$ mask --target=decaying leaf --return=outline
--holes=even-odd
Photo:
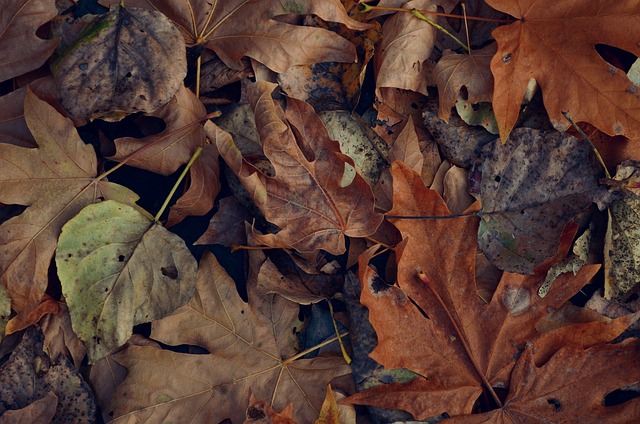
[[[72,118],[81,119],[86,118],[93,119],[98,118],[114,121],[121,119],[127,114],[138,112],[151,112],[169,101],[179,89],[186,74],[186,51],[184,42],[180,33],[161,12],[124,7],[118,4],[105,14],[97,17],[70,46],[53,65],[52,69],[56,81],[61,103]]]
[[[36,30],[51,19],[57,14],[55,0],[9,0],[3,2],[0,17],[0,55],[1,59],[0,68],[0,82],[25,73],[41,66],[53,52],[59,40],[46,40],[39,38],[36,34]]]
[[[290,247],[302,252],[311,252],[321,249],[334,254],[339,254],[345,251],[344,236],[363,237],[370,235],[376,230],[382,220],[381,215],[375,212],[373,195],[370,187],[360,175],[349,170],[355,169],[353,161],[341,153],[337,142],[330,139],[321,121],[310,106],[296,99],[288,99],[286,113],[271,99],[271,93],[275,86],[262,80],[248,87],[248,95],[252,104],[264,154],[269,159],[276,175],[272,177],[266,175],[244,160],[238,148],[227,139],[218,139],[217,146],[221,156],[239,178],[268,221],[280,227],[280,231],[275,234],[255,235],[257,242],[274,247]]]
[[[608,135],[624,135],[633,139],[640,138],[640,116],[638,112],[638,89],[623,71],[608,63],[600,57],[595,48],[596,44],[605,44],[617,47],[640,56],[640,45],[636,42],[640,37],[640,10],[635,2],[623,2],[604,0],[553,3],[530,0],[486,0],[491,6],[520,20],[497,28],[492,33],[498,44],[498,50],[491,63],[491,69],[495,79],[493,105],[499,125],[501,139],[505,141],[516,123],[525,91],[530,79],[534,78],[541,87],[547,112],[554,126],[559,129],[566,129],[570,124],[561,113],[568,113],[575,122],[589,122]]]
[[[359,273],[363,286],[361,302],[370,310],[370,320],[378,336],[378,345],[370,356],[387,368],[405,367],[422,376],[405,385],[384,385],[357,395],[351,402],[367,399],[364,403],[408,410],[416,420],[434,416],[446,411],[454,422],[531,423],[555,421],[598,421],[629,422],[637,416],[640,398],[612,406],[605,406],[604,398],[609,392],[640,380],[640,368],[635,366],[640,349],[639,340],[631,339],[618,344],[607,344],[640,315],[635,314],[613,320],[608,319],[568,324],[539,334],[533,325],[568,301],[597,271],[598,265],[587,265],[575,274],[563,274],[557,283],[565,290],[552,291],[542,300],[535,294],[543,277],[505,273],[491,298],[485,302],[476,295],[475,272],[475,244],[470,242],[477,227],[477,219],[469,216],[454,219],[414,220],[393,220],[403,234],[404,242],[395,251],[398,263],[397,285],[387,285],[367,263],[376,250],[371,249],[361,257]],[[396,162],[394,166],[394,215],[449,215],[448,210],[438,195],[424,187],[416,173]],[[474,406],[490,410],[473,416]],[[396,329],[411,328],[411,338]],[[485,398],[493,398],[488,405],[483,402]]]
[[[438,87],[440,105],[439,116],[447,123],[451,114],[451,110],[460,94],[461,88],[465,88],[463,99],[471,103],[490,102],[493,91],[493,77],[490,70],[490,62],[498,47],[494,42],[479,50],[475,50],[470,54],[459,54],[446,49],[433,70]]]
[[[631,161],[627,161],[619,165],[614,180],[626,181],[626,186],[632,186],[631,190],[623,190],[623,197],[615,201],[609,206],[608,215],[608,226],[605,241],[604,255],[605,259],[605,290],[604,295],[606,299],[619,298],[640,282],[640,197],[638,193],[639,180],[637,176],[639,163]]]
[[[29,405],[45,397],[50,393],[54,394],[53,401],[47,405],[54,410],[55,422],[78,422],[91,423],[95,422],[96,406],[91,389],[81,376],[66,359],[52,361],[43,351],[43,335],[38,327],[30,327],[24,334],[20,343],[13,352],[9,360],[0,367],[0,416],[10,410],[19,410],[22,421],[8,421],[12,422],[34,422],[34,411],[27,409]]]
[[[482,218],[478,232],[479,247],[496,266],[506,271],[530,274],[546,259],[557,253],[560,238],[567,223],[579,213],[585,211],[594,202],[600,202],[606,190],[598,185],[599,169],[590,163],[590,145],[571,136],[553,131],[547,132],[526,128],[520,128],[513,131],[506,144],[492,143],[483,149],[481,162],[482,180],[481,184]]]
[[[5,333],[5,327],[8,321],[11,314],[11,300],[9,294],[4,286],[0,285],[0,342],[4,339]]]
[[[319,28],[303,27],[282,22],[281,17],[288,14],[301,15],[315,15],[326,21],[341,23],[352,29],[367,29],[369,25],[360,23],[349,18],[339,0],[305,0],[286,2],[267,0],[258,1],[232,0],[211,2],[201,1],[177,2],[173,0],[128,0],[127,5],[131,7],[139,7],[162,12],[180,29],[187,45],[203,45],[214,51],[230,69],[243,69],[242,58],[246,56],[251,57],[276,72],[281,73],[286,71],[290,66],[323,62],[353,62],[356,58],[354,45],[333,32]],[[103,3],[116,4],[120,0],[110,0]]]
[[[172,421],[199,423],[219,422],[226,418],[234,422],[244,422],[250,391],[259,399],[271,399],[270,406],[280,411],[290,403],[295,404],[294,419],[299,422],[312,422],[318,415],[324,396],[325,385],[335,377],[349,373],[350,369],[341,357],[319,357],[312,359],[300,359],[281,355],[278,340],[289,336],[280,332],[290,329],[281,319],[282,303],[264,299],[266,311],[272,306],[269,317],[254,309],[253,302],[262,300],[250,296],[248,305],[240,299],[233,281],[210,253],[205,253],[199,268],[196,293],[190,302],[172,315],[153,324],[151,338],[170,345],[188,344],[203,347],[210,353],[201,355],[186,354],[146,347],[131,346],[113,357],[127,368],[128,374],[123,384],[119,386],[112,402],[114,424],[141,419],[153,424]],[[296,319],[297,315],[290,315],[290,319]]]
[[[52,107],[27,90],[25,98],[24,115],[27,125],[38,147],[28,148],[0,143],[0,203],[29,206],[22,214],[0,224],[0,278],[12,298],[12,307],[18,312],[27,312],[39,305],[48,283],[48,270],[62,225],[74,216],[85,206],[96,201],[100,198],[117,200],[134,206],[138,196],[127,188],[95,178],[97,174],[97,163],[93,147],[82,142],[71,121],[62,116]]]
[[[124,344],[132,334],[133,326],[164,317],[186,303],[192,296],[195,285],[196,262],[181,239],[129,206],[110,200],[88,206],[63,226],[56,251],[56,264],[64,295],[69,308],[74,331],[86,344],[90,362],[94,363],[115,348]]]

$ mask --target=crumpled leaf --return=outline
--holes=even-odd
[[[186,74],[186,49],[180,33],[161,12],[126,7],[120,5],[112,7],[106,14],[98,16],[51,67],[56,81],[61,103],[72,118],[81,119],[87,118],[92,119],[99,118],[112,121],[120,120],[127,114],[137,112],[151,112],[169,101],[179,89]]]
[[[3,2],[0,18],[0,56],[3,60],[0,64],[0,82],[33,70],[43,65],[53,52],[60,40],[43,40],[36,35],[36,30],[57,15],[55,0],[8,0]]]
[[[38,327],[30,327],[24,334],[20,343],[13,352],[9,360],[0,367],[0,415],[9,410],[22,409],[53,392],[57,398],[54,423],[71,422],[80,422],[91,423],[95,422],[96,406],[90,387],[64,356],[61,360],[51,361],[43,351],[43,335]],[[32,411],[24,411],[27,419],[31,418]]]
[[[640,398],[615,406],[604,406],[604,396],[618,388],[639,380],[640,369],[635,366],[640,349],[638,339],[631,339],[615,345],[604,344],[616,337],[640,315],[634,314],[614,320],[579,322],[539,333],[533,325],[566,302],[589,281],[599,267],[589,264],[575,274],[563,274],[556,283],[565,289],[550,292],[544,299],[538,298],[536,292],[543,277],[505,273],[491,298],[485,302],[476,295],[475,272],[475,244],[470,242],[476,229],[477,218],[469,216],[454,219],[412,220],[393,219],[404,237],[404,243],[395,249],[398,264],[397,285],[387,285],[367,263],[375,252],[375,246],[361,257],[359,274],[363,287],[361,301],[370,311],[369,318],[378,336],[378,345],[370,356],[387,368],[405,367],[426,378],[417,378],[407,385],[385,385],[350,399],[357,404],[360,396],[368,396],[367,403],[379,406],[406,409],[419,420],[445,412],[460,422],[495,422],[604,421],[627,422],[636,416]],[[447,208],[437,194],[424,188],[417,174],[397,162],[393,164],[394,202],[393,215],[418,215],[449,216]],[[472,416],[474,404],[490,394],[489,386],[506,394],[493,410],[476,416]],[[397,328],[411,328],[412,336],[408,337]]]
[[[547,113],[554,126],[559,129],[567,129],[570,125],[562,113],[567,112],[575,122],[589,122],[608,135],[624,135],[633,139],[640,139],[640,116],[638,112],[638,101],[637,88],[624,73],[600,57],[595,48],[595,44],[605,44],[617,47],[639,56],[640,48],[636,41],[640,38],[640,10],[635,2],[622,2],[607,0],[596,0],[585,2],[568,2],[554,3],[551,8],[549,3],[532,0],[486,0],[492,7],[518,18],[516,22],[496,28],[492,33],[498,44],[498,50],[491,63],[491,67],[495,80],[493,104],[499,126],[501,139],[506,140],[517,120],[524,94],[530,79],[534,78],[541,88]]]
[[[228,417],[233,422],[244,422],[250,391],[259,399],[271,399],[273,409],[281,410],[290,403],[295,405],[294,418],[299,422],[312,422],[318,415],[324,396],[324,388],[329,381],[351,371],[340,357],[319,357],[312,359],[295,359],[281,356],[278,340],[289,336],[279,331],[290,330],[286,322],[281,322],[280,313],[284,303],[275,301],[276,297],[254,298],[250,293],[249,304],[243,302],[238,295],[233,281],[210,253],[205,252],[200,264],[196,293],[190,302],[172,315],[153,324],[151,338],[172,345],[189,344],[204,347],[210,354],[192,355],[145,347],[131,346],[113,358],[128,368],[128,374],[124,383],[119,386],[112,402],[115,423],[143,420],[149,423],[158,423],[171,421],[199,423],[219,422]],[[255,301],[265,303],[265,310],[272,309],[267,317],[252,306]],[[293,314],[289,319],[298,318]]]
[[[226,139],[219,139],[217,145],[221,156],[239,178],[268,221],[280,227],[278,234],[254,235],[256,241],[274,247],[289,247],[305,253],[322,249],[335,255],[345,252],[344,236],[365,237],[374,233],[382,220],[382,216],[374,211],[374,198],[370,187],[358,173],[347,174],[354,165],[352,160],[340,152],[337,142],[330,139],[321,121],[309,105],[296,99],[288,99],[286,114],[270,97],[275,85],[264,81],[259,81],[249,87],[248,95],[252,104],[264,154],[269,160],[275,171],[275,177],[269,177],[244,160],[238,148]]]
[[[490,102],[493,94],[493,77],[490,70],[490,62],[497,49],[496,43],[492,43],[479,50],[475,50],[470,54],[459,54],[448,50],[444,51],[442,57],[435,66],[433,71],[438,87],[440,104],[439,113],[440,118],[448,122],[451,114],[451,110],[460,94],[460,89],[465,88],[465,100],[471,103]]]
[[[251,394],[249,405],[246,412],[246,418],[243,424],[297,424],[293,417],[293,404],[289,404],[280,412],[275,411],[269,404],[267,401],[257,399]]]
[[[28,148],[0,143],[0,203],[29,206],[22,214],[6,221],[0,227],[0,279],[12,298],[12,307],[18,312],[27,312],[39,304],[48,283],[48,270],[62,225],[74,216],[85,206],[100,198],[117,200],[134,206],[138,196],[127,188],[97,178],[97,163],[93,147],[84,143],[78,135],[71,121],[63,117],[51,107],[28,90],[25,97],[24,118],[37,144],[37,148]]]
[[[187,45],[202,45],[215,52],[228,67],[234,69],[243,69],[242,58],[248,56],[265,65],[272,70],[279,73],[285,72],[290,66],[324,62],[353,62],[356,58],[354,45],[333,32],[318,28],[302,27],[282,22],[277,18],[287,14],[304,15],[315,15],[326,21],[342,23],[350,28],[363,30],[370,27],[349,18],[339,0],[301,0],[292,2],[270,1],[227,0],[223,2],[209,2],[201,0],[190,0],[177,2],[173,0],[128,0],[126,5],[160,11],[170,18],[180,30]],[[114,4],[120,0],[110,0],[103,3]]]
[[[181,238],[167,230],[129,206],[110,200],[87,206],[63,226],[56,251],[56,264],[64,295],[69,308],[74,331],[86,344],[90,362],[94,363],[115,348],[124,344],[132,334],[133,326],[164,317],[186,303],[194,292],[197,264]]]
[[[528,274],[533,273],[538,266],[558,251],[560,237],[567,223],[579,213],[589,208],[592,202],[600,202],[605,196],[606,190],[598,185],[598,169],[590,163],[590,145],[569,135],[554,131],[548,132],[527,128],[515,129],[506,144],[493,143],[485,147],[478,165],[482,170],[481,192],[482,206],[480,227],[478,231],[478,245],[493,264],[506,271]]]
[[[4,286],[0,285],[0,343],[4,339],[5,333],[5,328],[11,314],[11,300],[9,295],[7,291]]]
[[[622,198],[614,201],[609,207],[608,214],[608,226],[605,241],[604,253],[605,267],[605,285],[604,298],[609,299],[622,297],[640,281],[640,197],[638,190],[640,183],[637,174],[640,163],[633,161],[626,161],[619,165],[614,180],[626,182]]]
[[[376,96],[382,97],[381,89],[391,87],[414,91],[422,94],[427,95],[427,78],[428,68],[425,63],[429,57],[435,43],[436,29],[428,23],[418,19],[410,13],[397,12],[396,14],[388,18],[383,25],[383,30],[382,40],[378,49],[380,53],[374,56],[374,66],[376,78]],[[402,7],[409,9],[416,9],[426,11],[436,11],[436,4],[431,0],[412,0],[405,3]]]

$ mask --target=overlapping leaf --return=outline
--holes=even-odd
[[[132,346],[115,356],[116,360],[128,368],[127,378],[118,388],[112,403],[115,423],[143,420],[150,423],[175,422],[208,423],[221,421],[227,418],[234,422],[243,422],[251,393],[260,399],[270,399],[273,408],[280,411],[292,402],[295,406],[294,416],[298,422],[312,422],[318,415],[324,396],[325,385],[335,377],[349,373],[350,369],[341,357],[319,357],[312,359],[287,358],[279,347],[281,340],[288,337],[288,323],[297,318],[297,305],[272,295],[261,298],[250,295],[249,304],[244,303],[238,295],[233,281],[210,253],[205,253],[200,265],[196,293],[190,302],[169,317],[154,323],[151,337],[169,345],[189,344],[204,347],[210,354],[196,355],[184,354],[148,347]],[[269,316],[262,313],[259,304],[264,304]]]
[[[289,99],[286,115],[270,96],[275,85],[260,80],[249,88],[248,95],[252,103],[264,153],[271,163],[275,171],[275,177],[267,176],[245,161],[237,147],[227,139],[219,139],[217,145],[222,157],[239,177],[268,221],[279,226],[281,230],[276,234],[255,235],[257,241],[275,247],[290,247],[302,252],[311,252],[321,249],[336,255],[345,251],[344,236],[363,237],[371,235],[377,228],[383,218],[374,211],[374,198],[370,187],[359,174],[355,173],[353,161],[341,153],[337,142],[330,139],[321,121],[309,105],[295,99]]]
[[[640,56],[640,45],[636,42],[640,37],[640,9],[635,1],[623,2],[612,0],[597,0],[585,2],[547,2],[532,0],[487,0],[490,5],[519,19],[515,23],[497,28],[492,33],[498,44],[498,50],[491,63],[491,67],[495,80],[493,104],[502,140],[506,140],[517,120],[524,94],[530,79],[534,78],[542,89],[545,106],[552,123],[558,128],[566,128],[571,124],[563,117],[562,112],[568,112],[575,122],[586,121],[609,135],[624,135],[633,139],[640,138],[640,101],[637,88],[623,72],[600,57],[595,48],[596,44],[605,44],[617,47]]]
[[[127,6],[159,10],[170,18],[181,31],[188,45],[201,44],[214,51],[227,66],[234,69],[244,69],[241,58],[248,55],[276,72],[282,73],[292,66],[297,65],[334,61],[339,62],[353,62],[355,58],[355,47],[345,39],[327,30],[284,23],[278,18],[284,15],[315,15],[327,21],[342,23],[353,29],[365,29],[369,26],[350,19],[339,0],[306,0],[291,2],[285,2],[265,0],[231,0],[210,2],[205,0],[129,0]],[[120,0],[111,0],[104,3],[115,4]]]
[[[48,284],[48,270],[62,225],[79,212],[83,207],[100,199],[113,199],[133,206],[138,196],[127,188],[97,178],[97,162],[92,146],[83,144],[72,123],[28,90],[25,98],[24,119],[37,144],[38,148],[29,148],[8,144],[0,144],[0,202],[7,204],[20,204],[28,207],[22,214],[7,221],[0,225],[0,279],[11,295],[13,310],[27,312],[38,305]]]
[[[419,378],[406,385],[382,386],[357,395],[354,400],[389,408],[408,409],[418,420],[445,412],[463,422],[547,422],[551,420],[612,420],[627,423],[638,411],[640,399],[611,407],[604,407],[604,396],[614,390],[640,379],[640,369],[634,366],[640,347],[636,339],[613,345],[604,344],[615,337],[637,318],[637,314],[617,319],[566,325],[541,334],[532,325],[563,304],[593,276],[599,266],[585,266],[576,275],[564,274],[556,282],[564,290],[552,290],[543,300],[536,296],[541,278],[505,273],[490,301],[486,303],[477,296],[475,281],[475,244],[471,242],[477,223],[473,216],[451,220],[399,220],[395,221],[406,242],[395,251],[398,259],[398,286],[387,286],[367,264],[374,251],[362,256],[360,275],[363,286],[362,303],[369,308],[371,321],[378,335],[379,342],[371,357],[388,368],[407,368],[428,379]],[[394,166],[394,215],[448,215],[448,210],[438,195],[424,188],[417,174],[397,162]],[[483,391],[488,396],[493,396],[498,408],[477,416],[469,416]],[[497,389],[509,391],[505,399],[494,396]],[[400,332],[398,328],[412,328],[411,338]],[[427,275],[429,282],[421,281],[419,273]]]

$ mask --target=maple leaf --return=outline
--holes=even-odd
[[[621,2],[613,0],[595,0],[586,2],[519,0],[486,0],[490,5],[519,19],[512,24],[496,28],[492,33],[498,44],[498,50],[491,63],[491,67],[495,80],[493,103],[501,139],[506,140],[518,117],[523,96],[530,79],[534,78],[541,87],[545,106],[551,121],[556,128],[566,129],[570,124],[561,113],[568,112],[575,122],[587,121],[609,135],[624,135],[633,139],[640,138],[640,97],[638,88],[623,72],[600,57],[594,47],[598,44],[611,45],[640,56],[640,46],[636,43],[640,35],[640,10],[636,2]]]
[[[203,347],[210,353],[202,355],[183,354],[149,347],[131,346],[113,357],[116,361],[127,367],[128,375],[116,391],[111,406],[114,413],[114,423],[142,420],[149,423],[175,422],[209,423],[229,418],[233,422],[243,422],[251,393],[258,399],[269,399],[273,409],[282,410],[290,403],[295,405],[294,418],[299,422],[312,422],[318,415],[324,396],[325,385],[337,376],[348,374],[351,370],[341,357],[318,357],[311,359],[295,359],[300,355],[288,356],[279,345],[289,336],[289,323],[297,319],[298,306],[280,297],[249,292],[249,304],[240,299],[233,281],[210,253],[205,253],[200,265],[196,293],[190,302],[171,316],[153,323],[151,338],[170,345],[190,344]],[[260,311],[270,311],[267,316]]]
[[[36,35],[36,30],[57,15],[55,0],[8,0],[3,3],[0,18],[0,55],[2,59],[0,63],[0,82],[9,79],[40,67],[53,52],[60,40],[43,40]]]
[[[639,380],[640,369],[634,365],[640,348],[637,338],[614,345],[603,344],[613,339],[637,318],[636,314],[612,320],[580,322],[538,333],[534,324],[562,305],[590,279],[598,269],[598,265],[585,266],[576,275],[563,273],[556,282],[561,289],[550,291],[544,299],[535,295],[542,278],[505,273],[490,300],[486,303],[477,296],[475,281],[475,244],[471,242],[477,226],[476,217],[463,217],[452,220],[395,220],[405,240],[396,250],[398,265],[397,286],[387,286],[367,264],[374,252],[371,248],[360,260],[360,276],[363,286],[362,303],[370,309],[370,320],[377,332],[379,343],[370,356],[386,368],[406,368],[429,379],[417,378],[408,384],[381,386],[358,394],[350,401],[408,410],[419,420],[445,412],[463,422],[536,422],[584,420],[615,422],[627,422],[640,407],[638,399],[617,406],[605,407],[603,396],[618,388]],[[425,188],[417,174],[399,162],[393,164],[394,190],[394,215],[449,215],[447,208],[437,194]],[[468,417],[483,391],[492,397],[497,407],[483,414]],[[411,328],[411,336],[398,332],[398,328]],[[508,392],[505,398],[499,397],[496,392]]]
[[[322,122],[309,105],[296,99],[288,99],[286,113],[270,97],[275,84],[260,81],[249,86],[247,94],[252,104],[263,150],[275,170],[275,177],[269,177],[244,160],[238,148],[228,139],[219,139],[217,145],[221,156],[241,180],[268,221],[279,226],[281,230],[276,234],[253,235],[258,242],[274,247],[291,247],[301,252],[311,252],[321,249],[334,254],[342,254],[345,249],[344,235],[355,237],[365,237],[374,233],[382,220],[382,216],[374,211],[374,198],[370,187],[359,174],[354,172],[349,176],[349,169],[355,169],[352,160],[340,152],[338,143],[330,139]],[[343,183],[346,174],[350,179]]]
[[[6,221],[0,227],[0,279],[11,295],[13,310],[27,312],[38,305],[48,284],[48,270],[56,245],[56,241],[62,226],[85,206],[102,199],[112,199],[134,206],[138,196],[125,187],[97,178],[97,162],[93,148],[82,141],[70,120],[63,117],[54,108],[38,98],[28,88],[24,105],[24,119],[38,147],[32,148],[0,143],[0,203],[28,206],[22,214]]]
[[[356,58],[355,47],[345,39],[330,31],[318,28],[296,26],[273,19],[285,15],[315,15],[326,21],[342,23],[349,28],[363,30],[370,26],[350,19],[339,0],[305,0],[290,2],[259,0],[232,0],[209,2],[202,0],[129,0],[127,6],[159,10],[172,20],[184,36],[187,45],[201,44],[214,51],[227,66],[233,69],[244,69],[241,58],[248,55],[278,73],[285,72],[290,66],[324,62],[353,62]],[[109,0],[106,4],[117,4],[119,0]]]

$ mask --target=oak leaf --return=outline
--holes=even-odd
[[[370,25],[360,23],[348,17],[346,12],[339,0],[306,0],[291,2],[269,1],[232,0],[212,2],[201,0],[176,1],[172,0],[127,0],[127,6],[159,10],[172,20],[182,33],[187,45],[202,45],[215,52],[226,65],[233,69],[243,69],[242,57],[251,57],[276,72],[283,73],[291,66],[323,62],[354,62],[356,57],[355,47],[349,42],[333,32],[319,28],[303,27],[282,22],[279,18],[285,15],[315,15],[326,21],[341,23],[352,29],[366,30]],[[109,0],[107,4],[116,4],[120,0]]]
[[[490,5],[517,18],[517,22],[496,28],[492,33],[498,44],[498,50],[491,63],[491,67],[495,80],[493,105],[502,141],[506,140],[518,117],[523,96],[530,79],[534,78],[541,87],[545,106],[552,124],[559,129],[567,129],[570,124],[562,115],[567,111],[575,122],[587,121],[609,135],[624,135],[632,139],[640,138],[640,101],[638,88],[623,72],[600,57],[595,48],[597,44],[611,45],[640,56],[640,46],[636,43],[640,36],[640,10],[636,2],[623,2],[608,0],[597,0],[585,2],[564,2],[525,0],[486,0]]]
[[[604,406],[604,395],[640,379],[640,369],[634,365],[640,348],[637,338],[614,345],[606,344],[639,317],[635,314],[612,320],[589,321],[562,326],[540,334],[533,325],[562,305],[588,282],[598,269],[597,265],[584,266],[576,275],[563,273],[555,283],[559,285],[541,300],[536,294],[542,277],[505,273],[490,300],[486,302],[477,297],[475,279],[475,244],[471,241],[478,225],[475,217],[462,217],[457,219],[411,220],[394,220],[404,237],[404,243],[395,250],[398,263],[397,286],[386,285],[367,262],[374,252],[371,248],[360,260],[360,276],[363,286],[362,303],[370,309],[370,320],[378,335],[378,345],[370,356],[387,368],[407,368],[426,378],[417,378],[410,383],[381,386],[356,395],[352,402],[357,403],[361,400],[381,407],[406,409],[419,419],[435,416],[445,411],[460,422],[535,422],[587,420],[614,422],[627,422],[637,415],[640,399],[613,406]],[[397,161],[394,165],[394,215],[413,215],[448,216],[449,212],[439,196],[424,187],[418,175]],[[478,415],[471,415],[483,392],[494,399],[496,407]],[[399,332],[397,328],[411,328],[411,337]],[[507,392],[506,397],[498,396],[496,392]]]
[[[340,357],[318,357],[311,359],[298,359],[294,356],[283,355],[278,342],[288,336],[288,321],[297,319],[297,305],[290,311],[291,303],[275,296],[267,296],[263,299],[250,295],[248,304],[242,301],[233,282],[211,253],[205,253],[200,263],[196,292],[191,301],[172,315],[153,324],[151,338],[170,345],[190,344],[205,348],[210,354],[193,355],[147,347],[131,346],[114,356],[115,360],[128,368],[128,376],[118,388],[111,403],[115,423],[142,420],[149,423],[159,423],[172,421],[199,423],[219,422],[226,418],[234,422],[243,422],[251,393],[258,399],[270,399],[273,409],[281,410],[291,403],[295,405],[294,418],[299,422],[312,422],[318,415],[324,396],[325,385],[337,376],[348,374],[351,370]],[[255,301],[266,303],[269,316],[257,311],[253,305]]]
[[[37,29],[57,15],[56,2],[52,0],[8,0],[3,3],[0,18],[0,56],[2,60],[0,64],[0,82],[33,70],[43,65],[56,48],[59,40],[46,40],[39,38],[36,34]]]
[[[302,252],[311,252],[321,249],[334,254],[342,254],[345,249],[344,236],[365,237],[374,233],[382,220],[382,216],[374,211],[374,200],[371,188],[355,170],[353,160],[341,153],[337,142],[330,139],[325,128],[319,118],[308,104],[295,99],[288,99],[286,113],[270,97],[275,84],[259,81],[248,88],[248,96],[252,104],[263,150],[275,171],[275,177],[267,176],[246,161],[236,146],[227,139],[219,139],[217,145],[222,157],[241,180],[268,221],[281,228],[277,234],[254,235],[257,242],[274,247],[290,247]]]
[[[38,147],[30,148],[0,143],[0,203],[28,206],[24,212],[0,225],[0,279],[12,298],[12,307],[18,312],[27,312],[39,304],[48,283],[48,270],[61,227],[85,206],[101,199],[114,199],[134,206],[138,196],[125,187],[97,178],[97,162],[93,147],[84,143],[80,138],[71,121],[63,117],[52,107],[27,90],[24,106],[24,119]]]

